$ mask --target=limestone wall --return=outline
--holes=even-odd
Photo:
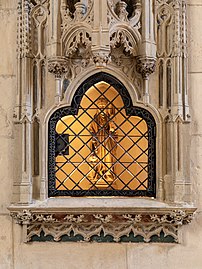
[[[12,184],[13,179],[19,168],[13,166],[13,158],[15,150],[19,145],[14,144],[14,126],[12,122],[12,116],[15,99],[16,87],[16,12],[17,0],[0,0],[0,57],[1,61],[0,66],[0,180],[1,184],[0,195],[0,269],[56,269],[54,268],[63,269],[82,269],[86,268],[93,269],[142,269],[146,268],[167,269],[202,269],[202,263],[202,183],[202,122],[201,118],[202,112],[202,91],[201,91],[202,79],[202,0],[189,0],[189,11],[189,83],[192,119],[191,138],[191,177],[193,184],[193,196],[198,210],[194,221],[189,225],[182,228],[182,244],[141,244],[87,243],[39,243],[35,242],[26,244],[22,242],[22,231],[20,226],[13,223],[9,215],[7,208],[11,202]]]

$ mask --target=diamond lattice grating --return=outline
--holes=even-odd
[[[52,196],[57,195],[70,195],[74,196],[87,195],[136,195],[138,192],[143,195],[150,189],[154,188],[151,183],[150,168],[155,169],[149,163],[154,154],[154,146],[152,150],[150,144],[151,136],[151,128],[148,124],[146,118],[140,115],[128,114],[121,95],[111,84],[102,81],[92,85],[89,89],[84,92],[81,100],[77,108],[77,113],[59,113],[54,119],[55,123],[53,132],[55,133],[53,146],[49,146],[49,150],[54,150],[54,155],[51,164],[55,168],[49,176],[54,174],[54,183],[52,177]]]

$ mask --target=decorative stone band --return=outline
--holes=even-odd
[[[131,214],[120,214],[116,213],[112,214],[93,214],[95,213],[79,214],[51,213],[38,213],[27,210],[22,210],[24,211],[12,212],[11,215],[17,223],[24,226],[25,230],[25,236],[24,241],[27,242],[31,241],[34,236],[40,238],[41,235],[52,237],[54,241],[60,241],[63,236],[72,236],[74,237],[79,236],[83,238],[83,241],[91,241],[92,237],[101,235],[102,232],[104,236],[111,236],[114,242],[119,242],[123,236],[129,237],[130,233],[132,232],[134,237],[141,236],[144,242],[150,242],[152,237],[155,236],[160,237],[161,232],[165,236],[169,236],[173,238],[173,242],[179,242],[178,233],[179,226],[190,223],[193,218],[193,212],[188,212],[181,210],[174,210],[166,213],[152,214],[143,213]]]

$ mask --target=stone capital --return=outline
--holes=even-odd
[[[52,58],[48,59],[48,71],[56,76],[54,77],[56,78],[61,78],[63,74],[65,74],[68,70],[67,65],[67,61],[65,57],[54,57],[56,58]]]
[[[154,73],[155,69],[156,62],[156,58],[142,57],[138,57],[137,60],[137,72],[141,74],[144,80],[148,80],[150,75],[153,73]]]

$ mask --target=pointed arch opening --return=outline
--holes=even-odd
[[[49,189],[49,197],[58,196],[144,196],[155,197],[156,193],[155,188],[156,175],[155,154],[155,122],[153,116],[146,110],[142,108],[133,106],[129,93],[123,84],[111,75],[104,73],[100,73],[91,77],[81,84],[75,93],[70,107],[61,107],[53,113],[49,120],[49,157],[48,161]]]

